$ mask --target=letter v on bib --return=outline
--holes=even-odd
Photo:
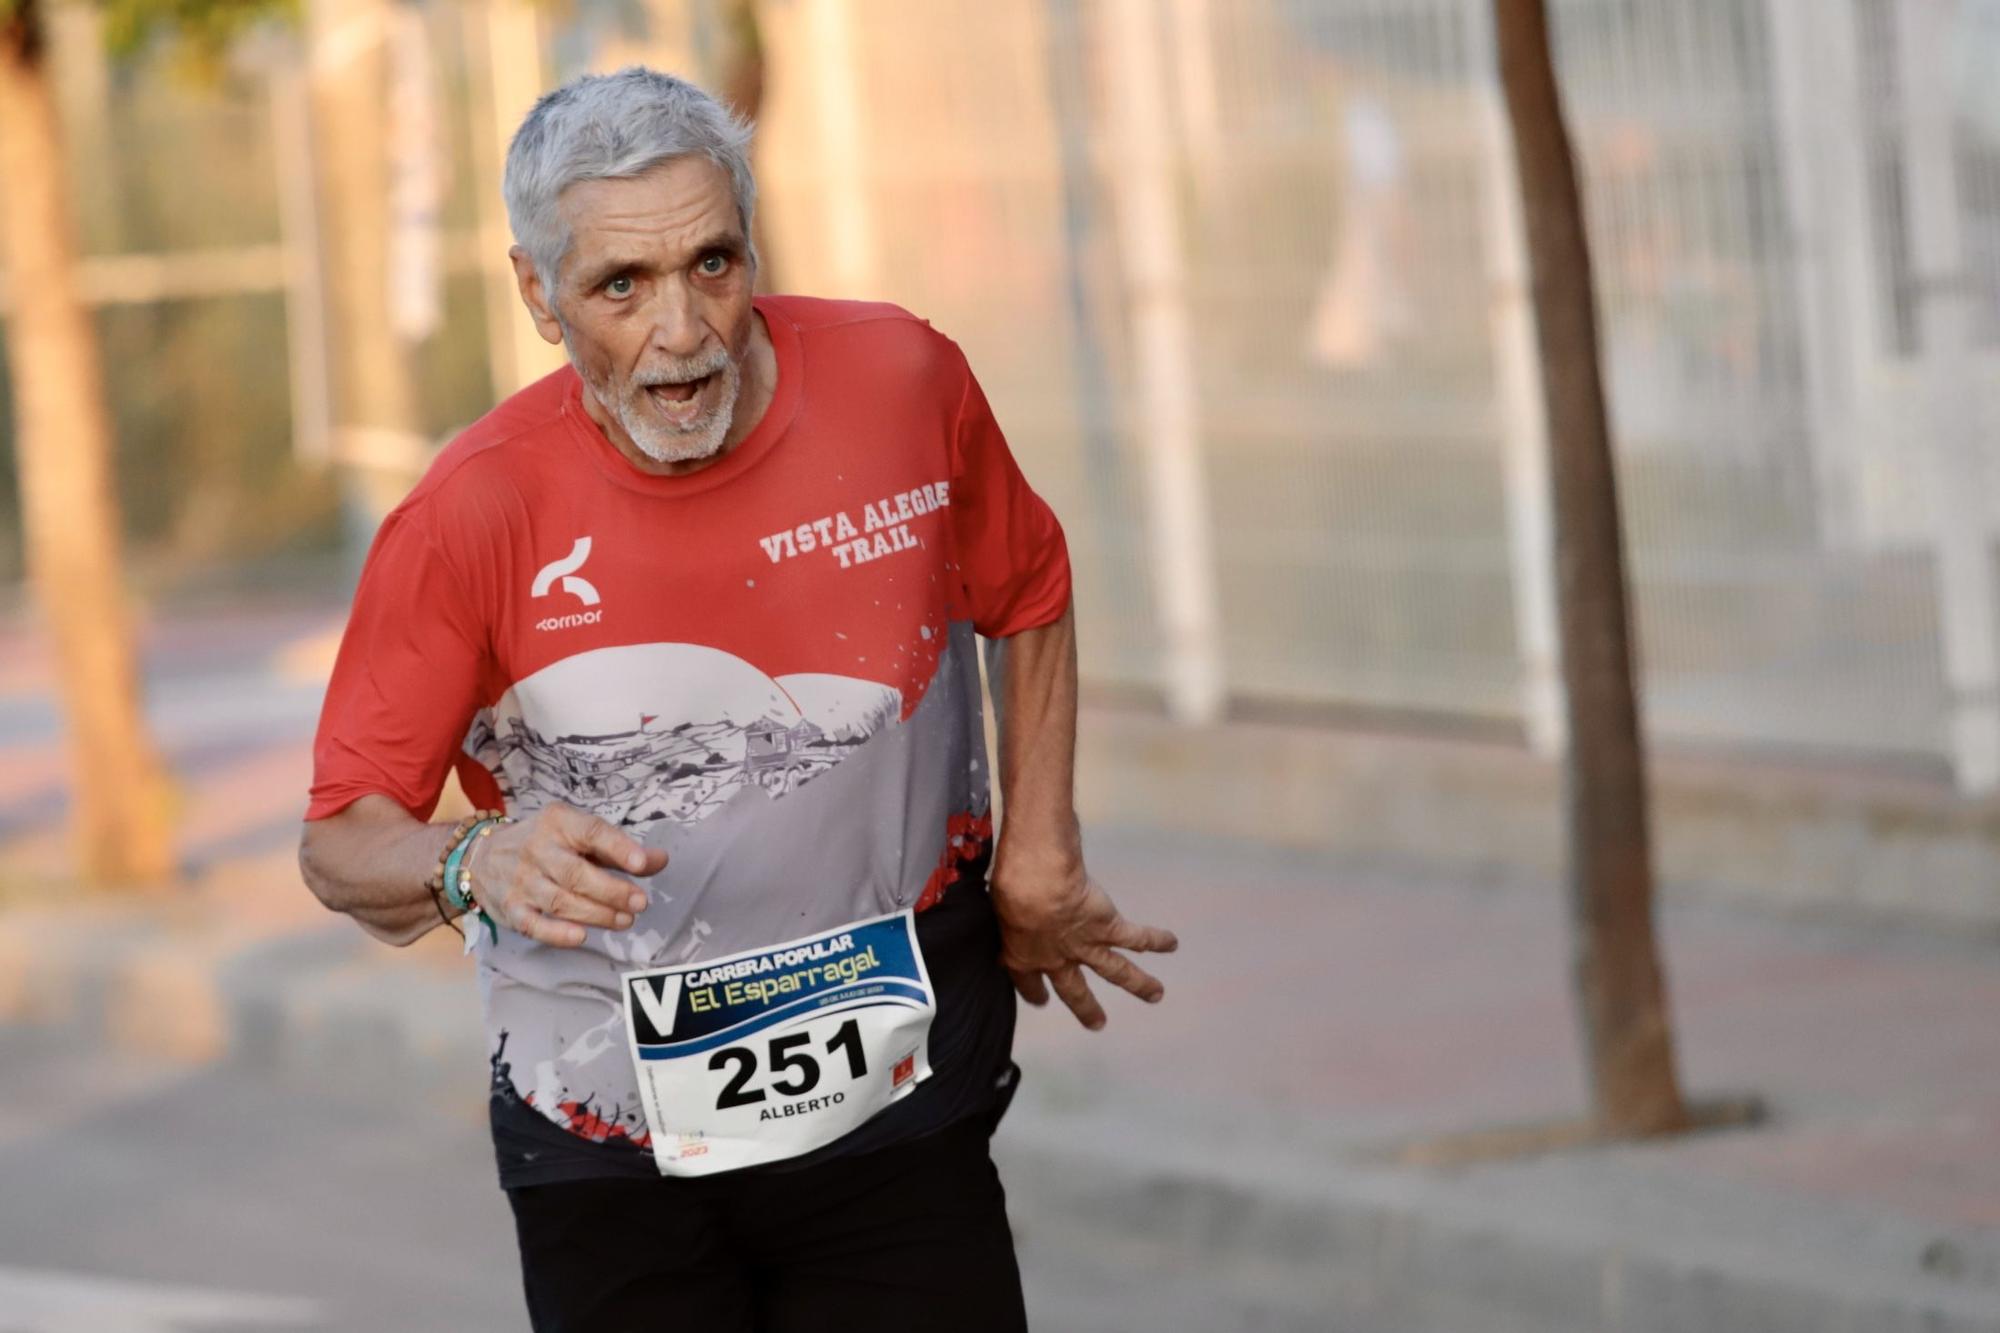
[[[648,1021],[662,1039],[672,1035],[684,977],[670,974],[657,978],[658,990],[652,984],[655,979],[639,978],[628,981],[631,991]]]
[[[573,574],[587,561],[591,551],[592,537],[584,536],[576,539],[572,549],[568,555],[543,567],[536,575],[531,590],[531,595],[536,598],[547,595],[553,582],[560,576],[563,590],[575,596],[586,606],[596,606],[600,600],[598,592],[590,582]]]

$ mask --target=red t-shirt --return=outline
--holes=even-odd
[[[499,1091],[588,1139],[642,1139],[634,1077],[610,1038],[622,969],[686,963],[933,901],[984,849],[990,830],[974,633],[996,638],[1051,623],[1068,607],[1071,579],[1060,525],[1026,483],[958,346],[895,306],[775,297],[758,300],[777,357],[776,393],[752,433],[705,470],[669,478],[639,472],[586,415],[578,376],[566,368],[519,392],[451,443],[381,527],[368,558],[323,707],[307,819],[321,819],[374,792],[427,819],[453,763],[472,801],[523,815],[557,799],[598,814],[673,855],[647,911],[628,932],[592,931],[580,950],[550,949],[506,930],[479,950]]]

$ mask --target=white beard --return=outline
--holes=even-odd
[[[697,462],[717,455],[725,443],[741,388],[741,373],[736,361],[720,348],[707,355],[681,359],[640,373],[619,386],[586,370],[572,352],[570,360],[598,401],[610,410],[638,449],[657,463]],[[683,426],[659,418],[647,388],[657,384],[683,382],[706,375],[719,376],[719,401],[714,408]]]

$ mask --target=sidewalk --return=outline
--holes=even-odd
[[[1097,1037],[1038,1014],[1024,1024],[1020,1057],[1030,1076],[1010,1146],[1060,1166],[1031,1173],[1045,1204],[1061,1197],[1070,1216],[1117,1201],[1124,1226],[1242,1277],[1248,1297],[1269,1287],[1273,1260],[1289,1255],[1296,1287],[1289,1307],[1396,1316],[1394,1327],[1446,1330],[2000,1329],[2000,950],[1915,938],[1884,941],[1706,911],[1670,911],[1665,930],[1685,1085],[1694,1096],[1756,1092],[1771,1104],[1769,1124],[1651,1146],[1575,1151],[1450,1171],[1394,1167],[1389,1149],[1427,1135],[1577,1115],[1586,1103],[1569,1004],[1560,903],[1552,896],[1367,879],[1260,849],[1100,835],[1094,859],[1130,910],[1179,929],[1187,952],[1168,963],[1169,1003],[1153,1013],[1122,1005]]]
[[[1184,951],[1160,964],[1170,995],[1158,1009],[1113,1001],[1108,1031],[1086,1034],[1061,1013],[1024,1011],[1018,1052],[1027,1080],[999,1140],[1031,1285],[1103,1293],[1101,1329],[1361,1329],[1415,1333],[2000,1330],[2000,946],[1967,938],[1797,925],[1713,906],[1670,909],[1664,923],[1684,1082],[1694,1097],[1754,1093],[1772,1108],[1768,1124],[1654,1145],[1571,1151],[1452,1170],[1397,1165],[1396,1148],[1441,1133],[1576,1116],[1584,1105],[1558,895],[1389,876],[1267,846],[1127,829],[1092,831],[1093,869],[1131,915],[1177,929]],[[189,893],[138,913],[112,905],[23,905],[60,867],[60,783],[42,673],[0,632],[0,868],[17,886],[0,916],[0,1021],[51,1021],[196,1059],[233,1057],[293,1078],[476,1080],[482,1065],[474,989],[446,935],[400,954],[325,916],[298,882],[290,857],[308,764],[317,618],[163,626],[151,642],[154,715],[188,793]]]

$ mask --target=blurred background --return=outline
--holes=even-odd
[[[496,180],[506,139],[533,95],[574,72],[642,60],[694,74],[757,112],[769,282],[780,289],[894,300],[966,344],[1035,482],[1070,520],[1094,628],[1083,644],[1092,683],[1157,697],[1175,679],[1150,570],[1161,517],[1207,528],[1201,619],[1228,698],[1246,703],[1411,711],[1545,735],[1549,632],[1537,600],[1534,424],[1505,391],[1532,339],[1507,317],[1509,168],[1493,116],[1486,7],[1461,0],[1176,0],[1147,8],[1146,89],[1112,103],[1133,53],[1105,7],[1083,3],[759,4],[745,52],[746,8],[686,1],[525,6],[347,2],[238,42],[206,80],[165,43],[115,58],[89,4],[49,6],[83,252],[119,429],[119,485],[135,562],[158,591],[250,577],[336,589],[373,511],[342,517],[342,470],[414,474],[437,441],[555,362],[517,310]],[[1559,2],[1565,87],[1587,179],[1654,733],[1665,738],[1979,769],[1987,786],[2000,759],[1953,753],[1953,716],[1998,685],[1989,650],[1979,678],[1955,679],[1946,647],[1959,623],[1992,626],[1992,573],[1945,574],[1991,522],[1982,431],[2000,318],[2000,50],[1976,0],[1930,50],[1907,50],[1905,4],[1762,0]],[[1132,334],[1137,301],[1158,296],[1189,325],[1185,391],[1206,480],[1193,512],[1165,514],[1149,489]],[[1171,192],[1175,244],[1159,286],[1143,292],[1117,209],[1152,178]],[[1925,326],[1944,269],[1970,309],[1955,347]],[[18,512],[0,493],[0,578],[21,574]],[[1965,491],[1974,532],[1952,530]]]
[[[1075,563],[1086,696],[1080,782],[1099,872],[1134,915],[1181,930],[1167,1004],[1091,1038],[1030,1014],[1021,1039],[1028,1088],[1003,1137],[1038,1326],[1056,1329],[2000,1329],[2000,575],[1992,540],[2000,511],[2000,0],[1553,0],[1560,73],[1586,194],[1634,602],[1673,1011],[1690,1094],[1755,1098],[1758,1124],[1646,1147],[1467,1153],[1465,1136],[1573,1115],[1587,1102],[1569,1003],[1556,759],[1564,746],[1545,432],[1514,167],[1485,0],[302,0],[197,49],[147,25],[148,3],[43,5],[83,293],[101,353],[147,721],[172,780],[173,883],[145,894],[91,889],[67,827],[77,789],[121,780],[66,764],[56,655],[30,603],[11,385],[0,384],[0,1197],[37,1200],[0,1221],[0,1330],[183,1327],[521,1327],[503,1204],[485,1172],[473,990],[443,941],[394,957],[320,917],[291,865],[319,691],[372,529],[454,431],[557,363],[515,296],[498,175],[508,136],[536,95],[575,73],[644,62],[694,78],[754,116],[766,287],[900,302],[963,343],[1028,476],[1064,519]],[[7,311],[35,274],[0,274],[0,341],[38,336]]]

